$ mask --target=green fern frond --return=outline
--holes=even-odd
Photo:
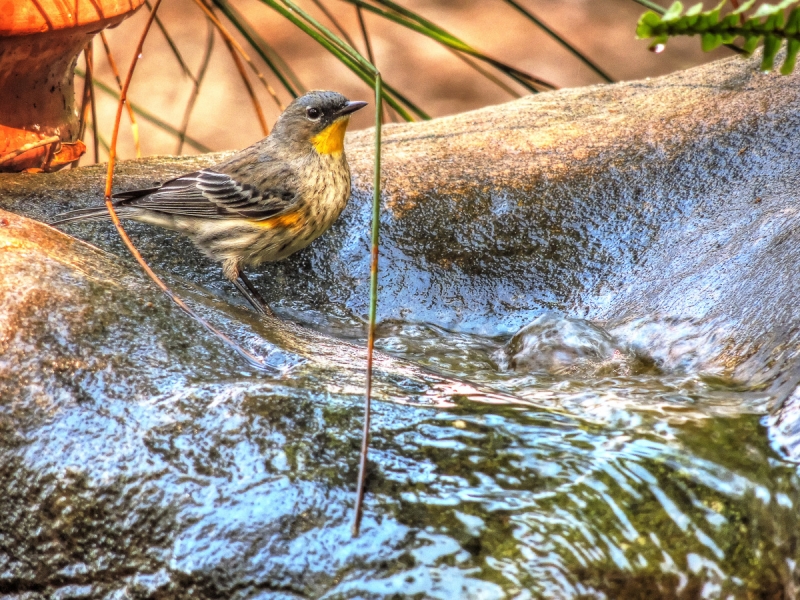
[[[723,15],[722,10],[728,0],[724,0],[714,8],[705,12],[699,3],[685,11],[682,3],[676,0],[663,15],[649,11],[640,18],[636,32],[638,39],[651,39],[651,50],[661,50],[671,37],[701,35],[702,50],[709,51],[740,38],[744,41],[742,48],[747,55],[751,55],[763,38],[764,48],[761,69],[770,72],[774,67],[776,56],[784,40],[786,40],[786,56],[780,71],[785,75],[793,72],[800,46],[800,0],[785,0],[777,4],[763,4],[749,17],[744,14],[753,7],[755,0],[748,0],[736,9]]]

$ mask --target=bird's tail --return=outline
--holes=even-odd
[[[91,221],[104,220],[110,218],[107,208],[104,206],[74,210],[56,215],[55,220],[48,224],[52,226],[57,226],[68,223],[80,221]],[[117,193],[112,196],[116,199],[113,206],[118,209],[123,208],[134,200],[145,196],[158,190],[160,188],[154,187],[155,188],[145,189]],[[118,216],[124,218],[123,213]]]

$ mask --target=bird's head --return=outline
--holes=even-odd
[[[366,106],[367,102],[357,101],[349,101],[341,94],[330,91],[311,91],[294,100],[281,115],[275,125],[270,137],[281,144],[287,144],[298,150],[305,151],[310,143],[318,154],[342,155],[344,135],[352,113]]]

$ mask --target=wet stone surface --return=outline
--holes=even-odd
[[[19,215],[45,221],[61,211],[101,203],[102,167],[91,167],[44,176],[0,176],[0,221],[0,598],[658,598],[797,597],[799,486],[796,465],[778,451],[797,448],[798,252],[796,138],[800,124],[798,77],[761,76],[756,63],[733,60],[659,79],[547,94],[430,123],[387,126],[379,347],[367,511],[361,538],[350,537],[362,413],[371,132],[355,133],[347,139],[355,186],[352,202],[336,226],[306,251],[251,275],[282,318],[259,321],[219,276],[219,270],[173,234],[134,224],[128,228],[141,252],[194,309],[267,363],[257,371],[153,290],[106,223],[76,225],[68,231],[101,251]],[[205,157],[122,162],[117,175],[119,189],[147,185],[220,159]]]

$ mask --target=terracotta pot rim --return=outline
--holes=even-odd
[[[86,26],[94,23],[98,23],[98,29],[102,29],[110,20],[132,12],[143,4],[145,0],[0,0],[0,36],[21,36]]]

